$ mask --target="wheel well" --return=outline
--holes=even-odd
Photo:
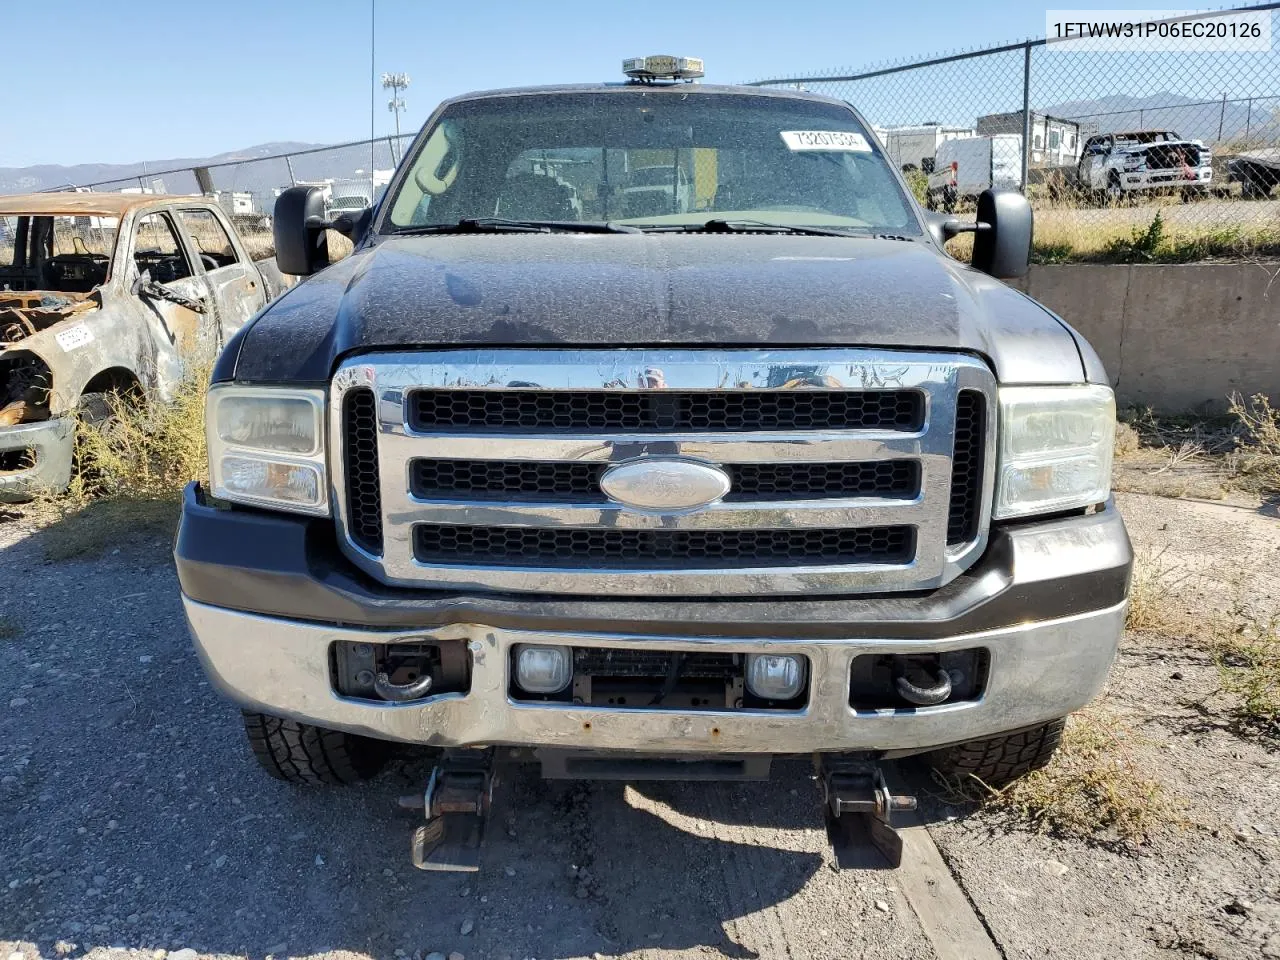
[[[126,368],[117,367],[104,370],[93,376],[85,385],[82,391],[82,395],[87,394],[108,393],[115,392],[125,395],[141,395],[143,392],[141,383],[135,374]]]

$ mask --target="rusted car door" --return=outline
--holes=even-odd
[[[193,206],[177,208],[177,216],[211,290],[218,319],[221,342],[225,342],[265,304],[267,298],[261,275],[226,225],[220,212],[208,207]]]
[[[151,333],[152,346],[149,352],[161,396],[167,396],[172,385],[179,381],[191,365],[212,358],[216,349],[216,316],[212,309],[212,297],[207,278],[196,271],[182,243],[173,220],[167,212],[154,212],[139,217],[133,236],[132,259],[139,278],[144,276],[178,298],[203,305],[203,312],[161,296],[148,294],[145,284],[139,289],[139,300],[146,314]]]

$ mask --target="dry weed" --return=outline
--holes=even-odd
[[[134,397],[113,396],[108,399],[108,416],[98,422],[80,421],[76,433],[76,467],[69,488],[60,496],[44,498],[32,506],[33,513],[48,524],[42,539],[47,559],[58,560],[100,552],[132,536],[170,532],[176,524],[182,488],[191,480],[204,478],[207,468],[204,431],[204,405],[207,371],[194,368],[176,389],[170,402],[140,402]]]
[[[1231,700],[1227,708],[1238,732],[1256,734],[1280,740],[1280,615],[1260,616],[1238,605],[1212,623],[1207,642],[1218,669],[1222,690]]]
[[[1126,629],[1183,637],[1194,631],[1198,620],[1182,595],[1181,587],[1192,577],[1192,573],[1169,563],[1164,559],[1165,550],[1156,553],[1146,549],[1135,557],[1126,623]]]
[[[1231,413],[1236,417],[1243,435],[1237,439],[1237,447],[1232,457],[1234,470],[1242,486],[1254,492],[1271,495],[1280,494],[1280,411],[1273,407],[1265,395],[1257,394],[1246,401],[1239,393],[1231,396]]]
[[[1140,447],[1140,438],[1136,430],[1129,424],[1123,421],[1117,421],[1115,433],[1114,452],[1116,459],[1122,459],[1137,453]]]
[[[1118,716],[1096,706],[1069,717],[1060,748],[1048,765],[1001,789],[995,789],[975,778],[949,785],[952,797],[981,802],[986,809],[1005,813],[1039,830],[1107,844],[1142,844],[1173,827],[1187,824],[1183,803],[1157,780],[1145,775],[1141,759],[1135,756],[1134,747],[1144,743]]]

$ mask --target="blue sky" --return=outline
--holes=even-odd
[[[153,160],[206,155],[270,141],[334,142],[366,137],[370,129],[370,0],[219,0],[215,3],[139,0],[1,0],[0,24],[5,34],[23,41],[6,44],[6,96],[0,166]],[[412,77],[404,129],[417,129],[441,98],[468,90],[524,84],[616,79],[623,56],[660,52],[704,56],[710,81],[729,82],[876,63],[1043,35],[1045,8],[1016,0],[914,0],[910,5],[859,0],[685,0],[543,0],[539,2],[441,2],[437,0],[377,0],[376,71],[405,71]],[[377,90],[375,120],[379,135],[393,128],[384,91]],[[1169,3],[1114,0],[1111,7],[1168,9]],[[1102,8],[1088,0],[1059,0],[1054,7]]]

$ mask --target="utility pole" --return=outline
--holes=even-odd
[[[381,78],[382,88],[392,90],[392,95],[388,102],[388,110],[394,113],[396,136],[398,142],[400,135],[399,115],[401,110],[406,109],[406,101],[399,95],[410,85],[410,77],[405,73],[384,73]]]

